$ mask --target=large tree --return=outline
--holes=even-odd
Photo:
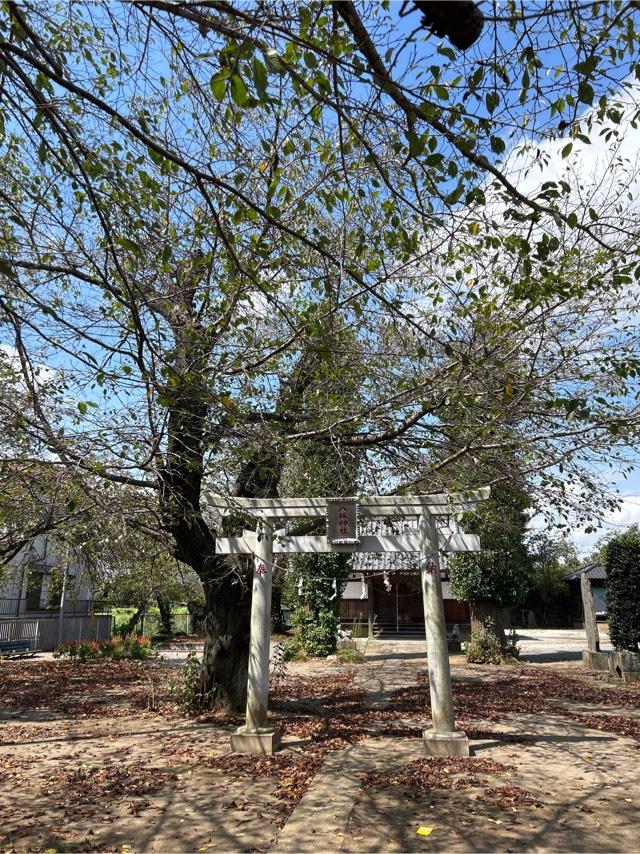
[[[519,150],[532,166],[544,163],[549,141],[561,137],[563,156],[593,133],[612,135],[634,109],[635,90],[624,83],[636,70],[635,8],[567,4],[526,11],[510,3],[465,55],[423,32],[411,35],[393,6],[347,2],[243,5],[140,1],[49,5],[7,2],[0,13],[0,134],[0,332],[15,353],[26,404],[3,398],[4,421],[37,441],[38,459],[61,467],[92,506],[113,507],[115,490],[124,485],[136,499],[122,508],[122,519],[197,571],[208,597],[203,692],[217,704],[241,705],[245,686],[249,602],[246,565],[215,555],[215,535],[252,521],[214,519],[202,502],[205,488],[246,496],[276,496],[288,454],[302,442],[361,452],[360,489],[375,490],[461,485],[446,473],[462,455],[497,461],[485,471],[493,483],[509,477],[499,465],[504,449],[526,458],[530,475],[562,501],[563,468],[573,466],[593,494],[598,490],[583,465],[623,449],[637,429],[637,411],[625,385],[637,366],[635,339],[609,316],[638,266],[635,211],[618,209],[624,185],[585,206],[562,176],[522,183],[515,170]],[[353,330],[363,366],[359,394],[335,408],[319,375],[336,365],[330,334],[337,321]],[[445,453],[457,428],[446,420],[455,407],[466,411],[467,435],[451,454]],[[54,370],[57,382],[52,406],[35,378],[37,364]],[[595,344],[587,356],[580,354],[579,335]]]

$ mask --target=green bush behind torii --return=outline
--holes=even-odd
[[[614,647],[619,650],[640,651],[640,532],[634,528],[611,539],[606,547],[607,601],[609,636]]]
[[[291,558],[288,580],[288,599],[293,608],[294,636],[287,646],[287,657],[326,656],[336,651],[339,622],[339,602],[350,573],[350,554],[298,554]],[[298,585],[301,578],[303,588],[298,593]]]

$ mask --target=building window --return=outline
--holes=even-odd
[[[42,572],[30,570],[28,575],[26,605],[26,611],[40,610],[40,606],[44,576]]]

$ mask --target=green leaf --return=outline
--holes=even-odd
[[[500,95],[495,91],[487,93],[485,100],[486,106],[488,111],[492,114],[500,102]]]
[[[263,52],[263,54],[267,68],[271,71],[281,74],[283,74],[285,70],[282,61],[280,57],[275,49],[269,49]]]
[[[414,132],[409,132],[408,135],[409,147],[409,151],[412,157],[418,157],[425,149],[428,137],[426,134],[422,136],[417,136]]]
[[[593,88],[589,83],[585,81],[581,81],[578,88],[578,100],[583,103],[590,105],[593,103],[594,96],[594,92]]]
[[[213,97],[219,102],[222,100],[226,92],[227,84],[227,73],[219,73],[211,77],[210,83],[210,87]]]
[[[247,102],[248,94],[244,81],[238,74],[231,75],[230,84],[230,90],[231,96],[236,105],[241,107]]]
[[[266,100],[268,79],[266,68],[259,58],[254,56],[253,63],[253,77],[256,91],[261,101]]]
[[[77,407],[79,411],[82,415],[86,414],[88,410],[88,406],[86,402],[78,402]]]
[[[590,76],[596,68],[599,60],[598,57],[592,54],[591,56],[579,63],[574,66],[574,70],[583,75]]]
[[[140,252],[140,248],[138,244],[132,240],[126,237],[120,236],[115,238],[115,242],[124,248],[128,249],[131,251],[138,253]]]
[[[571,141],[562,148],[561,155],[563,159],[569,156],[573,148],[573,144]]]
[[[448,194],[445,198],[446,203],[450,205],[456,204],[461,198],[465,188],[464,182],[459,181],[457,186],[452,192]]]
[[[438,46],[437,53],[446,57],[452,61],[456,59],[456,54],[452,49],[445,46]]]
[[[497,154],[500,154],[504,152],[506,147],[504,140],[500,137],[496,136],[490,136],[490,145],[493,152]]]

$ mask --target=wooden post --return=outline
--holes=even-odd
[[[374,610],[375,606],[374,597],[374,589],[370,580],[367,584],[368,614],[368,638],[372,639],[374,635],[374,627],[375,615]]]
[[[597,625],[595,609],[591,587],[591,582],[587,577],[586,573],[582,573],[580,577],[580,585],[582,597],[584,617],[584,624],[587,640],[587,647],[589,651],[600,651],[600,646],[599,633]]]
[[[432,729],[423,731],[423,743],[427,755],[469,755],[469,744],[465,732],[455,731],[448,649],[438,552],[438,532],[434,517],[426,512],[420,516],[421,546],[421,575],[428,662],[432,725]]]
[[[247,691],[246,724],[231,736],[231,749],[238,752],[249,753],[273,753],[280,748],[280,730],[267,727],[271,622],[272,565],[273,561],[273,530],[266,520],[260,522],[256,532],[252,595]]]

